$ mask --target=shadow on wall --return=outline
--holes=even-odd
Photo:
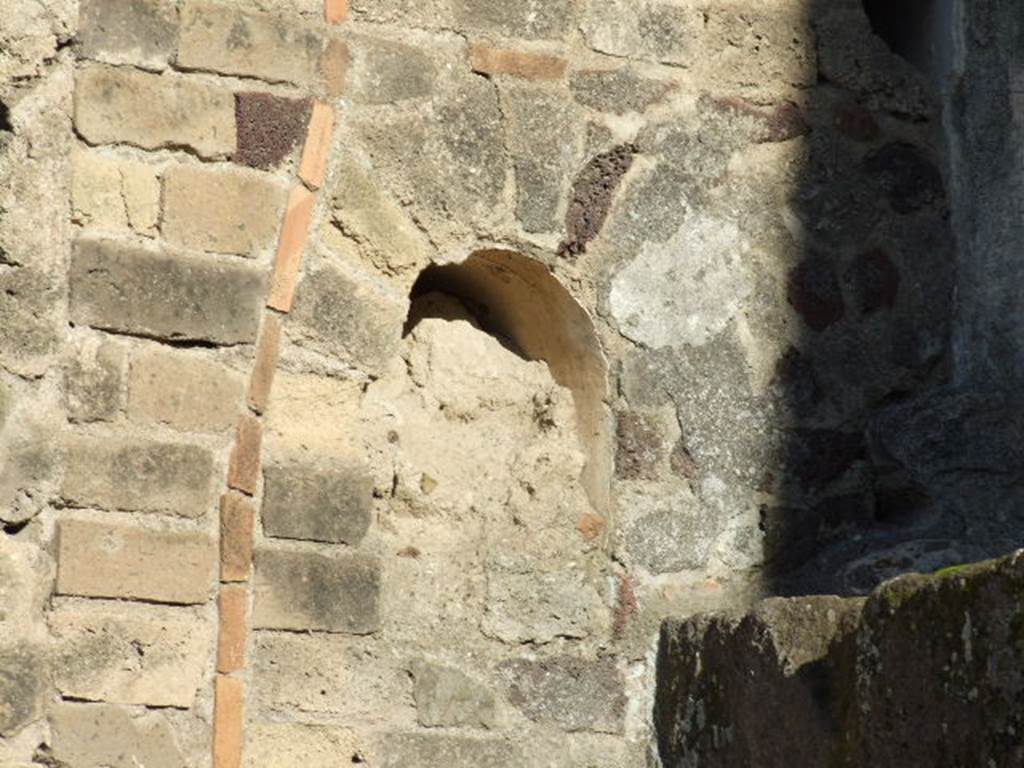
[[[761,524],[765,537],[765,587],[771,594],[865,593],[882,580],[906,571],[927,571],[1012,550],[1020,524],[986,499],[973,506],[948,491],[949,472],[969,471],[956,452],[964,430],[981,427],[969,402],[949,396],[956,259],[942,118],[944,79],[952,64],[952,0],[810,1],[808,8],[816,39],[819,76],[808,109],[808,151],[789,203],[801,228],[800,256],[789,277],[786,297],[801,321],[800,340],[790,348],[776,372],[786,392],[777,476],[765,476]]]

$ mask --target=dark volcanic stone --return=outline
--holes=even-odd
[[[311,100],[285,98],[262,92],[240,92],[235,95],[236,134],[237,138],[235,161],[255,168],[268,169],[278,166],[292,150],[303,134],[311,108]]]
[[[558,255],[573,257],[585,252],[587,244],[600,232],[610,209],[613,197],[623,177],[632,165],[637,149],[633,144],[625,144],[596,156],[585,166],[576,179],[573,190],[573,196],[566,213],[566,240],[559,246]]]

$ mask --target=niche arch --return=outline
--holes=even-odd
[[[422,314],[416,300],[428,293],[438,292],[454,296],[470,308],[483,329],[510,344],[525,358],[544,361],[556,382],[570,390],[574,402],[578,432],[586,459],[581,482],[595,511],[607,517],[609,512],[612,461],[610,412],[607,405],[608,389],[608,365],[590,315],[544,264],[515,251],[502,249],[477,250],[460,263],[429,266],[422,271],[413,286],[406,332],[427,314]]]

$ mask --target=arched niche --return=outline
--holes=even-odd
[[[607,363],[589,314],[543,264],[514,251],[498,249],[476,251],[461,263],[425,268],[413,286],[407,331],[430,312],[417,303],[418,297],[437,292],[456,297],[472,310],[482,329],[511,345],[524,357],[545,362],[556,382],[570,390],[574,401],[578,431],[586,459],[581,482],[593,507],[602,515],[607,515],[609,506],[609,487],[612,463],[610,414],[607,405]]]

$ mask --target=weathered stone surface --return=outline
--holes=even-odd
[[[16,643],[5,641],[4,645],[0,646],[0,736],[11,737],[32,721],[41,716],[44,698],[49,685],[47,677],[47,663],[42,649],[25,642]]]
[[[256,172],[187,165],[177,165],[165,172],[162,232],[169,242],[191,248],[252,257],[273,246],[284,206],[286,191],[282,184],[272,177]]]
[[[352,63],[348,76],[350,84],[349,92],[355,101],[370,104],[390,104],[427,97],[432,94],[437,74],[435,63],[423,48],[371,37],[355,36],[349,40]]]
[[[630,564],[639,566],[654,574],[675,572],[700,568],[705,565],[722,522],[708,512],[686,485],[678,485],[658,494],[655,486],[632,488],[621,496],[620,503],[628,512],[621,524],[620,538],[622,554]]]
[[[215,577],[217,559],[215,542],[201,533],[156,531],[132,524],[102,523],[79,520],[63,520],[59,522],[58,545],[58,572],[56,590],[58,594],[98,597],[129,598],[185,604],[206,602]]]
[[[380,571],[378,562],[371,556],[356,554],[325,555],[313,552],[296,552],[265,549],[257,551],[255,558],[255,600],[253,627],[268,629],[317,630],[355,634],[370,634],[379,628],[379,611]]]
[[[630,112],[642,112],[666,98],[673,88],[673,83],[647,78],[628,68],[604,70],[581,70],[573,73],[570,79],[570,89],[576,101],[583,105],[599,111],[623,114]]]
[[[59,402],[45,400],[37,401],[30,397],[16,398],[9,396],[6,424],[0,426],[0,521],[17,525],[30,520],[42,511],[54,494],[57,473],[60,463],[56,447],[55,432],[59,426],[51,422],[40,420],[34,411],[39,407],[53,409],[59,408]]]
[[[453,0],[453,11],[456,24],[465,29],[500,34],[508,37],[533,38],[562,38],[574,27],[575,5],[567,0],[551,0],[542,3],[532,2],[510,4],[499,0]]]
[[[177,40],[177,13],[174,6],[155,0],[130,0],[126,3],[115,0],[86,0],[80,7],[78,29],[78,50],[81,56],[117,64],[134,64],[151,68],[164,68],[175,49]]]
[[[57,349],[58,319],[55,312],[60,308],[58,284],[52,277],[28,267],[0,270],[0,292],[5,296],[0,306],[0,365],[11,371],[24,375],[40,375],[52,362],[50,356]]]
[[[191,706],[204,677],[212,636],[212,627],[204,617],[189,609],[125,604],[87,604],[61,602],[49,615],[48,621],[56,643],[53,670],[54,683],[63,697],[79,700],[187,708]]]
[[[824,597],[765,601],[744,619],[713,614],[664,625],[660,644],[655,715],[661,759],[670,765],[686,756],[712,767],[750,763],[767,766],[832,764],[840,766],[934,764],[1014,765],[1024,758],[1020,742],[1015,736],[1024,724],[1020,594],[1024,579],[1024,555],[1019,552],[1001,560],[947,569],[931,576],[909,575],[885,583],[865,601]],[[785,735],[800,732],[798,741]]]
[[[208,449],[196,445],[167,443],[106,437],[102,439],[75,436],[65,439],[65,473],[61,488],[61,497],[73,506],[120,510],[160,512],[195,518],[205,514],[212,503],[213,457]]]
[[[485,634],[507,643],[547,643],[561,637],[584,638],[597,631],[604,613],[601,597],[582,569],[574,568],[546,571],[539,562],[519,561],[496,561],[489,567],[486,610],[481,627]]]
[[[620,733],[623,727],[626,698],[623,680],[612,659],[588,660],[573,656],[558,656],[548,659],[504,662],[499,669],[509,682],[509,700],[531,720],[540,723],[559,726],[569,731],[587,730],[610,733]]]
[[[654,0],[597,0],[588,3],[581,27],[587,42],[595,50],[620,56],[636,57],[673,64],[690,64],[697,51],[697,41],[704,23],[699,8]]]
[[[270,93],[245,91],[235,94],[235,105],[237,148],[233,158],[236,162],[256,168],[268,170],[281,164],[292,151],[303,135],[310,113],[310,100],[281,97]]]
[[[387,768],[401,768],[412,765],[441,765],[452,768],[502,768],[509,766],[525,764],[520,741],[496,738],[478,739],[456,736],[410,733],[390,733],[382,736],[375,750],[378,756],[378,764]]]
[[[205,2],[191,2],[183,9],[177,63],[183,67],[258,78],[273,82],[289,82],[301,85],[311,85],[319,82],[321,61],[326,41],[317,28],[302,19],[288,16],[230,9]]]
[[[432,253],[431,243],[408,217],[399,204],[384,192],[374,178],[371,170],[358,162],[346,153],[338,161],[337,182],[333,191],[333,223],[342,231],[353,237],[370,263],[381,272],[403,274],[427,264]]]
[[[187,764],[176,742],[171,726],[162,712],[148,712],[141,715],[120,707],[102,704],[62,703],[54,706],[50,714],[52,756],[58,763],[79,768],[180,768]]]
[[[116,342],[89,337],[75,350],[74,357],[67,363],[64,374],[65,393],[69,419],[80,422],[107,421],[113,420],[122,407],[124,398],[123,391],[126,362],[125,348]]]
[[[415,728],[416,719],[406,653],[395,645],[371,639],[362,640],[346,636],[317,633],[256,632],[251,664],[253,700],[264,712],[291,713],[296,711],[334,715],[346,722]]]
[[[559,254],[572,257],[585,252],[588,243],[600,233],[611,208],[614,196],[623,178],[632,165],[637,149],[634,145],[623,144],[590,159],[574,180],[572,194],[565,215],[566,238],[559,248]]]
[[[234,100],[229,92],[177,76],[162,76],[126,69],[95,65],[79,70],[76,83],[74,121],[78,132],[91,144],[126,143],[149,149],[187,147],[203,157],[211,158],[230,154],[235,148]]]
[[[133,357],[128,382],[128,416],[137,421],[162,423],[183,431],[222,431],[233,426],[241,408],[245,378],[239,373],[221,364],[192,353],[164,350],[140,352]]]
[[[132,229],[141,234],[149,236],[156,234],[160,203],[161,186],[156,167],[144,163],[106,156],[91,150],[77,150],[72,157],[72,219],[80,224],[108,229]]]
[[[722,330],[739,310],[741,303],[753,290],[752,279],[745,265],[744,252],[749,246],[743,234],[733,222],[694,212],[687,222],[666,242],[645,244],[637,258],[622,269],[613,280],[610,298],[612,312],[623,334],[646,345],[657,347],[685,344],[700,346]]]
[[[286,332],[296,343],[338,358],[369,373],[379,372],[396,353],[407,309],[407,299],[370,280],[360,280],[331,266],[325,266],[307,276],[298,287],[292,322],[286,326]]]
[[[488,223],[501,218],[502,196],[506,181],[507,161],[503,148],[504,125],[495,87],[483,78],[468,74],[445,80],[444,87],[438,89],[430,103],[435,119],[425,122],[417,112],[399,112],[361,116],[350,127],[363,143],[373,147],[373,178],[384,178],[388,189],[397,199],[413,201],[408,212],[431,234],[464,234],[486,228]]]
[[[336,768],[340,761],[352,761],[360,752],[357,738],[350,729],[338,726],[296,723],[250,722],[247,727],[247,739],[244,752],[244,765],[248,768],[264,768],[268,766],[301,765],[305,768]]]
[[[291,464],[270,466],[265,469],[262,520],[266,535],[274,537],[359,545],[371,523],[373,479],[366,468],[358,465],[316,465]]]
[[[255,341],[264,286],[262,270],[247,265],[226,263],[216,260],[181,256],[108,240],[84,239],[76,241],[71,268],[70,314],[75,322],[115,331],[174,340],[203,340],[221,344],[230,344]]]
[[[480,682],[456,669],[422,660],[416,660],[412,665],[411,671],[414,678],[413,694],[416,703],[418,723],[428,727],[475,727],[492,728],[495,724],[495,702],[493,694]]]
[[[631,410],[619,412],[616,419],[616,449],[615,472],[617,477],[629,480],[655,480],[661,475],[660,470],[667,453],[665,428],[657,416],[649,412]]]
[[[530,86],[509,83],[502,89],[503,107],[507,122],[507,142],[514,161],[517,191],[517,214],[525,230],[532,232],[550,231],[556,228],[565,191],[577,154],[576,143],[570,139],[579,132],[580,123],[577,112],[564,93]]]
[[[506,75],[533,80],[557,80],[564,76],[568,63],[566,59],[550,54],[493,47],[485,44],[470,44],[468,53],[470,64],[474,71],[490,75]]]

